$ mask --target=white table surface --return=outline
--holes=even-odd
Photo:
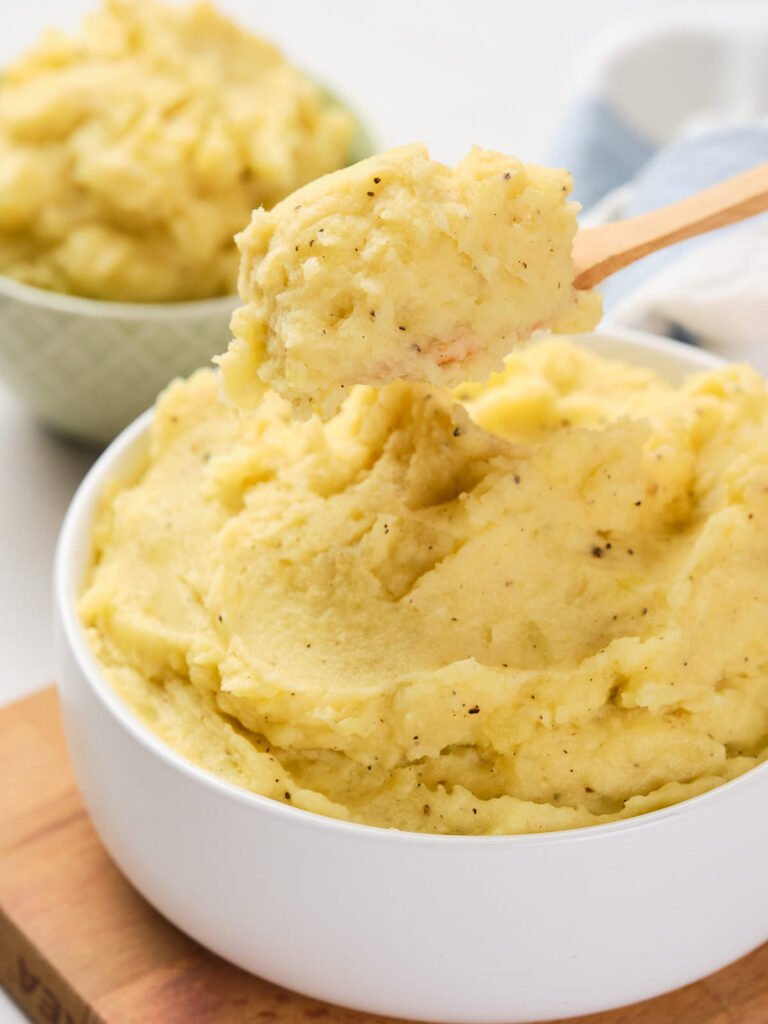
[[[397,0],[368,4],[353,0],[222,0],[219,5],[276,41],[298,63],[350,98],[366,116],[382,148],[417,140],[426,141],[435,157],[454,162],[475,142],[532,160],[545,160],[550,140],[574,90],[581,58],[608,31],[627,26],[647,26],[666,19],[699,21],[723,11],[722,0],[595,0]],[[47,434],[30,419],[21,405],[0,385],[0,665],[0,705],[47,684],[56,679],[51,637],[50,569],[57,532],[66,505],[94,456]],[[94,6],[87,0],[0,0],[0,66],[31,42],[43,25],[74,26],[82,12]],[[0,992],[0,1024],[18,1024],[25,1019]],[[727,8],[758,16],[765,11],[765,0],[744,0]]]

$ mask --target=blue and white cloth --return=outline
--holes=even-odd
[[[604,44],[584,68],[580,96],[567,117],[549,162],[569,168],[574,178],[574,198],[583,205],[582,226],[635,215],[671,203],[768,160],[768,15],[761,21],[661,28]],[[768,374],[768,213],[663,250],[614,275],[602,285],[607,323],[622,324],[697,343],[730,359],[747,360]]]

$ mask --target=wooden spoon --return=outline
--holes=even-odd
[[[768,162],[683,200],[639,216],[590,228],[577,233],[573,247],[576,289],[589,289],[613,273],[649,254],[674,243],[739,221],[768,209]]]

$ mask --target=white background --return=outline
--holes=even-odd
[[[294,61],[346,97],[367,120],[381,149],[412,141],[427,141],[434,157],[454,162],[475,142],[532,160],[546,160],[549,145],[581,78],[580,66],[605,35],[671,20],[701,22],[725,11],[768,19],[767,0],[635,0],[349,0],[221,0],[220,6],[279,43]],[[93,456],[55,439],[39,429],[0,384],[0,704],[56,679],[50,636],[49,574],[57,529],[69,499]],[[0,65],[19,53],[47,24],[73,28],[82,13],[94,5],[84,0],[0,0]],[[0,1024],[23,1020],[0,992]]]

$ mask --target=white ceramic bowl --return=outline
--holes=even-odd
[[[317,816],[238,789],[186,762],[149,732],[110,689],[88,649],[74,607],[89,555],[89,534],[95,502],[107,479],[128,471],[144,455],[149,415],[145,415],[119,438],[99,460],[77,493],[64,523],[56,557],[55,582],[61,692],[72,760],[86,805],[110,854],[139,891],[174,923],[216,953],[269,980],[325,1000],[381,1014],[435,1021],[478,1022],[541,1021],[598,1011],[654,996],[702,977],[746,953],[768,938],[768,887],[765,883],[765,849],[768,842],[768,764],[683,804],[619,823],[543,835],[480,838],[421,835],[349,824]],[[692,370],[720,365],[718,359],[691,348],[626,331],[586,340],[593,349],[653,367],[676,381]]]

